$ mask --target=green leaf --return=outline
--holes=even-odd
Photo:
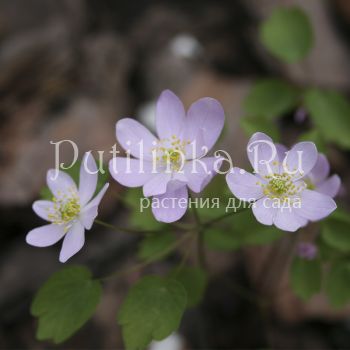
[[[307,15],[298,7],[281,7],[275,9],[271,15],[262,25],[260,31],[260,35],[262,43],[271,54],[288,63],[293,63],[301,60],[308,54],[313,45],[314,38],[311,24]]]
[[[178,328],[187,304],[187,298],[186,291],[180,283],[172,279],[155,276],[147,276],[132,287],[118,314],[118,321],[121,326],[126,349],[131,350],[145,349],[152,340],[161,340],[165,338]]]
[[[324,221],[322,222],[321,231],[321,236],[325,243],[334,248],[342,252],[350,252],[350,221],[349,214],[337,210],[336,212]]]
[[[255,133],[259,131],[267,134],[273,139],[278,142],[280,138],[280,133],[278,128],[276,124],[272,122],[266,120],[260,117],[245,117],[241,119],[240,120],[240,125],[247,135],[248,136],[250,136]]]
[[[53,195],[52,194],[48,187],[46,186],[45,186],[41,188],[40,193],[40,198],[44,200],[52,200]]]
[[[317,89],[312,89],[305,92],[304,99],[305,106],[309,113],[316,127],[322,136],[327,141],[332,142],[345,149],[350,149],[350,104],[346,98],[338,92],[332,91],[328,91]]]
[[[140,206],[140,198],[144,198],[143,197],[142,189],[138,188],[132,188],[127,190],[125,198],[125,204],[129,207],[130,211],[130,223],[135,229],[154,230],[159,229],[165,225],[157,221],[154,217],[151,208],[144,208],[141,213]]]
[[[98,179],[96,189],[94,195],[95,196],[102,188],[106,183],[108,179],[109,175],[107,168],[103,165],[102,167],[103,173],[102,173],[99,168]],[[75,183],[79,186],[79,182],[80,172],[81,161],[77,161],[73,166],[68,169],[66,169],[62,170],[72,177]],[[50,190],[47,186],[45,186],[40,190],[40,195],[41,199],[48,200],[52,200],[53,195],[52,194]]]
[[[304,133],[300,136],[299,141],[309,141],[314,142],[319,152],[325,153],[327,152],[327,148],[326,143],[324,139],[320,133],[317,129],[313,129]]]
[[[252,88],[244,101],[244,110],[247,116],[251,117],[255,117],[259,120],[257,117],[261,117],[260,124],[263,120],[272,122],[276,118],[280,117],[294,108],[298,104],[299,93],[297,89],[285,82],[277,79],[265,79],[257,82]]]
[[[169,232],[163,232],[161,233],[153,234],[146,237],[141,241],[139,248],[138,254],[139,258],[146,260],[154,258],[159,259],[163,258],[170,252],[169,248],[177,241],[175,235]]]
[[[323,239],[322,234],[318,236],[317,240],[317,244],[319,255],[321,260],[326,262],[329,261],[333,261],[342,257],[344,254],[332,246],[331,246]]]
[[[60,343],[66,340],[87,322],[91,318],[100,299],[101,291],[100,281],[92,280],[90,271],[84,267],[78,266],[74,266],[65,268],[53,274],[43,286],[38,291],[31,305],[31,314],[39,318],[39,322],[37,334],[38,340],[46,340],[51,339],[55,343]]]
[[[104,172],[103,174],[101,171],[98,174],[98,179],[96,188],[94,196],[95,195],[103,188],[103,187],[107,182],[109,178],[109,172],[106,166],[103,163],[102,168]]]
[[[193,267],[185,267],[173,270],[170,274],[171,278],[175,279],[182,284],[187,292],[188,299],[187,300],[187,306],[190,307],[196,306],[201,301],[205,291],[208,281],[207,275],[202,269]]]
[[[326,278],[325,283],[325,290],[328,297],[330,303],[333,307],[338,308],[342,307],[350,301],[350,263],[347,261],[340,261],[334,264],[333,264]]]
[[[243,246],[254,245],[264,245],[283,237],[283,232],[271,226],[266,226],[257,222],[250,209],[236,215],[232,213],[232,217],[226,219],[225,222],[229,227],[217,227],[208,229],[205,233],[205,242],[208,247],[215,250],[222,250],[224,251],[235,250]]]
[[[308,299],[319,292],[321,288],[322,274],[321,265],[320,260],[316,259],[312,260],[308,260],[297,257],[296,256],[293,262],[292,262],[290,274],[291,282],[292,289],[294,290],[295,294],[304,300]]]

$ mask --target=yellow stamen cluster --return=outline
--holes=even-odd
[[[52,200],[54,204],[53,209],[49,210],[48,217],[54,224],[60,225],[69,223],[77,217],[80,212],[81,208],[78,195],[74,191],[69,191],[69,195],[58,193],[58,197],[53,197]]]
[[[177,171],[181,170],[184,164],[186,151],[186,147],[191,141],[183,141],[179,139],[176,135],[172,135],[170,139],[167,138],[159,140],[157,146],[152,149],[153,157],[154,161],[161,166],[168,168],[173,171]]]
[[[284,201],[293,196],[297,194],[305,188],[304,184],[297,185],[292,181],[292,177],[289,173],[284,173],[280,174],[274,173],[275,174],[267,175],[264,178],[268,181],[266,185],[258,181],[258,184],[262,186],[264,195],[271,199],[277,198],[280,200]]]

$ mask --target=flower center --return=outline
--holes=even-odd
[[[260,183],[263,188],[263,194],[272,199],[276,198],[284,200],[298,193],[305,188],[303,185],[297,185],[293,182],[290,174],[286,173],[279,174],[267,175],[266,174],[265,178],[269,183],[265,184]]]
[[[272,192],[279,195],[284,194],[288,189],[288,185],[287,181],[284,180],[279,178],[275,178],[271,180],[270,180],[268,185],[271,192]]]
[[[159,140],[157,145],[152,150],[153,154],[153,158],[157,165],[159,165],[165,170],[178,172],[182,169],[185,163],[186,157],[186,147],[191,141],[183,141],[176,136],[177,135],[173,135],[169,140],[168,138]]]
[[[80,205],[77,198],[71,198],[70,200],[65,203],[64,203],[61,205],[59,210],[61,214],[61,217],[64,222],[68,222],[75,218],[80,211]]]
[[[66,195],[59,197],[53,197],[52,200],[54,204],[53,211],[49,211],[48,218],[55,224],[66,224],[70,222],[76,218],[80,212],[81,208],[79,200],[77,194],[72,193],[70,197]]]

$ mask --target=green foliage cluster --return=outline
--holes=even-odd
[[[318,293],[323,289],[327,295],[330,305],[336,308],[344,307],[350,300],[350,237],[349,233],[350,223],[350,218],[347,213],[338,210],[320,224],[320,234],[316,242],[319,251],[317,259],[309,260],[295,257],[291,267],[291,285],[295,293],[304,300],[307,300],[314,295]]]
[[[350,104],[347,98],[337,91],[310,87],[299,87],[277,78],[265,78],[254,83],[243,104],[245,115],[241,122],[242,128],[250,135],[258,131],[267,132],[277,141],[280,137],[276,121],[285,115],[300,108],[304,108],[312,122],[312,128],[299,138],[314,141],[320,150],[326,150],[325,143],[331,143],[345,150],[350,149]],[[271,55],[287,64],[295,63],[305,58],[312,48],[314,40],[314,36],[311,24],[306,14],[300,9],[296,7],[282,7],[275,9],[272,14],[262,25],[260,29],[260,36],[262,44]]]

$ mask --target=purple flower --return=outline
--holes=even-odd
[[[50,169],[47,173],[47,184],[53,195],[52,201],[44,200],[38,200],[33,203],[33,209],[38,216],[51,223],[31,230],[27,235],[26,240],[28,244],[39,247],[46,247],[54,244],[64,237],[62,247],[59,258],[60,262],[65,262],[75,254],[83,247],[85,240],[85,229],[90,229],[98,213],[98,206],[106,191],[109,185],[105,184],[101,191],[92,199],[96,189],[98,177],[96,163],[89,151],[84,157],[80,170],[79,190],[73,180],[67,173]]]
[[[167,90],[162,92],[157,102],[156,111],[156,126],[158,137],[154,136],[151,132],[138,122],[129,118],[121,119],[116,126],[116,136],[122,147],[135,158],[116,157],[111,160],[109,166],[111,175],[121,184],[128,187],[138,187],[143,186],[143,193],[145,197],[153,197],[152,204],[152,210],[155,217],[158,221],[170,223],[178,220],[185,214],[188,200],[188,188],[195,192],[201,192],[215,174],[215,170],[221,165],[222,159],[215,157],[204,157],[216,142],[222,130],[224,123],[224,112],[219,102],[211,98],[203,98],[192,104],[186,114],[183,104],[175,94]]]
[[[316,164],[309,174],[304,178],[305,183],[306,182],[308,189],[317,191],[333,198],[338,194],[341,185],[341,181],[339,176],[335,174],[329,177],[330,171],[330,167],[329,163],[327,159],[324,155],[320,153],[317,160]]]
[[[315,221],[323,219],[336,209],[336,204],[331,196],[308,189],[304,178],[310,174],[318,159],[317,150],[313,142],[301,142],[292,147],[289,152],[285,154],[285,147],[281,145],[274,145],[270,137],[262,133],[255,133],[249,141],[247,148],[248,157],[256,174],[250,174],[239,168],[233,168],[226,178],[229,188],[236,197],[244,201],[254,202],[252,209],[257,220],[261,223],[267,225],[274,225],[284,231],[294,231],[306,225],[308,221]]]
[[[314,260],[317,255],[318,250],[316,246],[313,243],[301,242],[299,244],[298,242],[296,253],[298,257],[309,260]]]

